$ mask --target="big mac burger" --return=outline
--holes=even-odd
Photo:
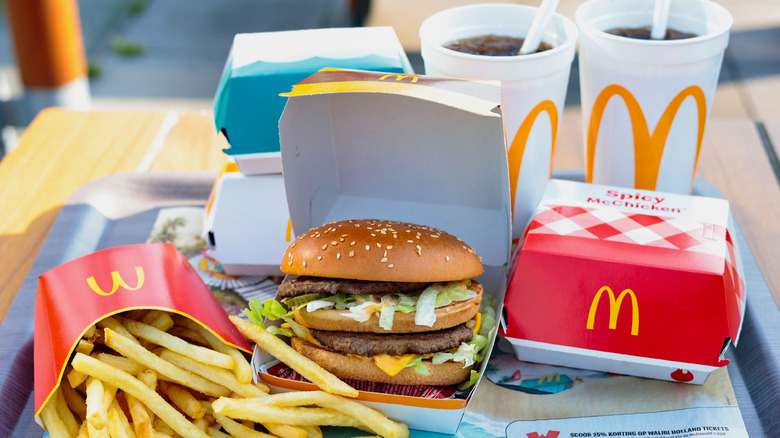
[[[489,333],[495,324],[494,317],[480,314],[483,292],[481,284],[472,279],[483,273],[482,262],[473,249],[458,238],[439,229],[407,223],[378,220],[349,220],[330,223],[310,230],[296,239],[286,250],[281,267],[287,276],[279,288],[280,303],[272,300],[250,303],[250,316],[256,323],[261,316],[285,321],[280,328],[269,327],[273,332],[290,336],[293,348],[341,378],[410,385],[454,385],[474,378],[472,370],[485,354]]]

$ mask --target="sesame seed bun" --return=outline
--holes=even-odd
[[[444,386],[457,384],[469,378],[473,365],[464,368],[462,363],[456,362],[446,362],[434,365],[430,360],[422,360],[429,372],[428,376],[421,375],[411,368],[405,368],[394,376],[390,376],[375,365],[374,358],[342,354],[316,346],[301,338],[292,338],[292,346],[303,355],[311,359],[327,370],[344,379],[352,379],[377,382],[410,385],[421,385]]]
[[[307,312],[304,307],[294,314],[295,321],[308,328],[331,331],[368,332],[385,334],[392,333],[411,333],[440,330],[456,326],[472,319],[479,310],[483,294],[482,284],[472,280],[469,289],[478,293],[478,295],[467,300],[453,302],[446,306],[435,308],[436,319],[432,327],[416,325],[415,320],[416,312],[407,313],[395,312],[393,319],[393,328],[389,331],[379,326],[379,316],[376,312],[364,323],[341,315],[346,311],[334,309],[320,309],[313,312]]]
[[[467,279],[479,276],[484,272],[481,261],[472,248],[456,237],[439,229],[414,224],[381,220],[350,220],[330,223],[310,230],[296,239],[285,251],[281,267],[282,271],[288,274],[376,281],[423,282],[435,282]]]

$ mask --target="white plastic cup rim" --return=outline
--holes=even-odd
[[[693,17],[674,8],[680,4],[673,1],[669,21],[669,28],[676,28],[674,20],[694,20],[703,22],[706,30],[695,37],[675,40],[648,40],[624,37],[608,33],[606,30],[616,27],[638,27],[651,25],[654,0],[587,0],[576,9],[575,18],[581,37],[580,45],[592,49],[591,40],[602,46],[602,51],[610,57],[619,57],[628,61],[633,60],[639,62],[639,58],[654,59],[647,64],[664,64],[687,63],[700,59],[718,55],[727,47],[729,34],[733,21],[732,16],[726,8],[719,4],[709,0],[691,0],[687,3],[700,5],[706,14],[706,23],[703,17]],[[645,19],[646,23],[619,23],[608,20],[620,17],[640,17]],[[604,13],[616,4],[620,4],[624,10],[616,13]],[[636,5],[642,4],[643,9],[636,9]],[[603,25],[607,21],[611,25]],[[633,11],[629,5],[634,5]]]
[[[483,65],[488,62],[492,65],[490,75],[473,78],[478,79],[509,80],[520,79],[516,75],[519,64],[524,69],[534,68],[526,64],[548,66],[533,76],[542,76],[560,68],[561,65],[569,65],[573,59],[578,35],[577,26],[569,19],[559,13],[554,14],[548,30],[553,27],[563,30],[563,35],[558,34],[552,48],[541,52],[517,56],[487,56],[460,52],[443,47],[445,43],[458,39],[481,36],[497,32],[489,30],[492,26],[503,31],[513,30],[511,36],[524,38],[528,28],[497,25],[491,21],[462,27],[446,28],[444,22],[452,17],[461,16],[468,16],[472,17],[476,14],[499,10],[505,11],[498,17],[505,17],[509,14],[526,14],[529,18],[528,27],[539,8],[531,6],[505,3],[486,3],[454,7],[438,12],[427,18],[420,27],[421,51],[426,62],[432,59],[450,59],[460,63],[478,63]],[[550,42],[543,37],[541,41]]]

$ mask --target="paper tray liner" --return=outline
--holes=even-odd
[[[251,354],[251,347],[243,336],[230,321],[226,313],[209,288],[182,254],[168,243],[147,243],[115,247],[95,252],[55,267],[39,277],[35,308],[34,352],[35,406],[36,417],[58,386],[64,374],[65,368],[79,341],[87,329],[106,317],[125,311],[139,309],[156,309],[169,311],[188,317],[208,329],[226,343]]]
[[[467,399],[452,398],[458,390],[453,386],[403,385],[372,382],[350,379],[342,379],[360,392],[356,400],[440,409],[464,409],[468,403]],[[283,363],[277,363],[263,368],[260,372],[260,378],[267,384],[282,388],[303,391],[318,389],[315,385],[309,382],[298,373]]]

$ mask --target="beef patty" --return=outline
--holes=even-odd
[[[420,282],[397,282],[369,281],[306,276],[301,276],[296,278],[286,280],[280,285],[278,289],[280,297],[292,297],[312,293],[322,293],[335,294],[339,293],[356,294],[381,294],[418,291],[423,289],[430,283]]]
[[[469,342],[473,336],[473,330],[464,323],[451,328],[432,332],[404,334],[383,334],[329,331],[310,329],[311,333],[316,340],[335,351],[346,354],[353,354],[363,356],[372,356],[385,353],[396,356],[410,353],[417,354],[423,354],[434,353],[458,347],[463,342]]]

